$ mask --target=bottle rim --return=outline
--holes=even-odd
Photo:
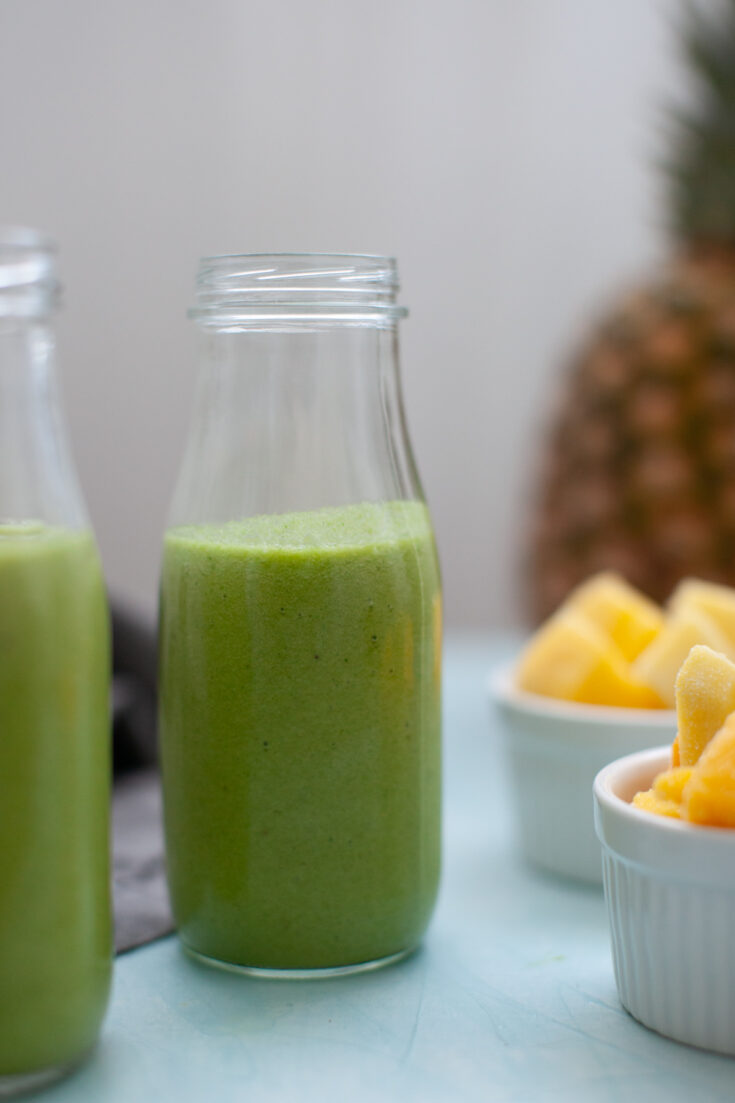
[[[52,311],[58,303],[60,287],[57,277],[57,248],[53,240],[37,229],[21,226],[0,226],[0,317],[35,317],[42,316]]]
[[[303,324],[391,326],[408,312],[395,302],[399,286],[397,265],[394,257],[370,254],[324,253],[253,253],[208,256],[201,259],[196,280],[195,304],[188,315],[203,325],[264,328]]]

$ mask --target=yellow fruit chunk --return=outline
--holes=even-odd
[[[728,646],[721,649],[731,658],[735,659],[735,589],[725,586],[693,579],[685,579],[676,588],[669,602],[669,609],[674,613],[696,610],[708,616],[717,626],[727,641]]]
[[[678,767],[666,771],[660,774],[654,779],[653,788],[654,794],[661,799],[675,802],[678,806],[681,802],[684,788],[692,773],[692,767]]]
[[[661,707],[661,702],[655,692],[648,686],[632,676],[628,665],[619,649],[597,625],[572,609],[564,608],[540,628],[531,640],[521,657],[517,672],[517,683],[520,688],[536,694],[572,701],[628,707],[652,708]]]
[[[681,667],[676,679],[676,700],[680,762],[682,766],[694,766],[705,747],[722,726],[729,714],[735,711],[735,665],[723,654],[715,652],[706,646],[699,645],[693,647]]]
[[[565,603],[567,607],[581,613],[601,628],[615,642],[625,658],[630,661],[636,658],[658,634],[664,622],[664,615],[659,607],[614,572],[600,572],[574,590]]]
[[[678,768],[681,764],[678,733],[672,744],[671,759],[671,768]]]
[[[705,748],[684,789],[683,800],[683,816],[691,822],[713,826],[735,827],[735,714],[728,717],[723,726]]]
[[[633,798],[632,803],[636,808],[655,814],[672,818],[681,818],[680,809],[679,804],[673,801],[661,798],[652,790],[637,793]]]
[[[704,643],[716,651],[727,651],[728,641],[715,623],[707,615],[696,609],[686,609],[671,616],[666,622],[660,633],[632,664],[633,676],[654,688],[667,707],[673,708],[675,703],[674,685],[678,671],[693,646]]]

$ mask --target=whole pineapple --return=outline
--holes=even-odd
[[[529,592],[534,620],[547,616],[574,585],[598,569],[615,568],[656,600],[664,600],[681,576],[694,575],[735,585],[735,0],[728,0],[720,20],[690,13],[682,34],[685,56],[700,82],[698,109],[675,117],[675,154],[670,165],[672,214],[679,251],[655,282],[624,300],[584,345],[572,368],[548,440],[531,541]]]

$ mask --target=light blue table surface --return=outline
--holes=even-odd
[[[732,1101],[735,1097],[735,1062],[669,1042],[635,1023],[619,1006],[611,966],[606,914],[601,892],[553,880],[524,867],[514,855],[494,721],[490,721],[484,683],[488,669],[510,652],[508,639],[449,637],[445,665],[445,868],[439,905],[423,949],[405,963],[368,975],[312,982],[254,981],[189,962],[172,937],[119,958],[113,998],[99,1047],[85,1068],[37,1097],[55,1103],[231,1103],[266,1100],[377,1101],[618,1101],[635,1092],[644,1103],[669,1103],[673,1100]]]

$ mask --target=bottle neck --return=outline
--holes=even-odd
[[[86,518],[64,431],[55,368],[55,346],[53,330],[47,319],[11,316],[0,317],[0,524],[34,521],[77,528],[86,525]]]
[[[275,330],[206,328],[202,337],[202,366],[192,429],[171,512],[171,524],[217,522],[263,513],[284,513],[368,501],[422,497],[406,431],[400,387],[396,325],[332,325],[324,324]]]

